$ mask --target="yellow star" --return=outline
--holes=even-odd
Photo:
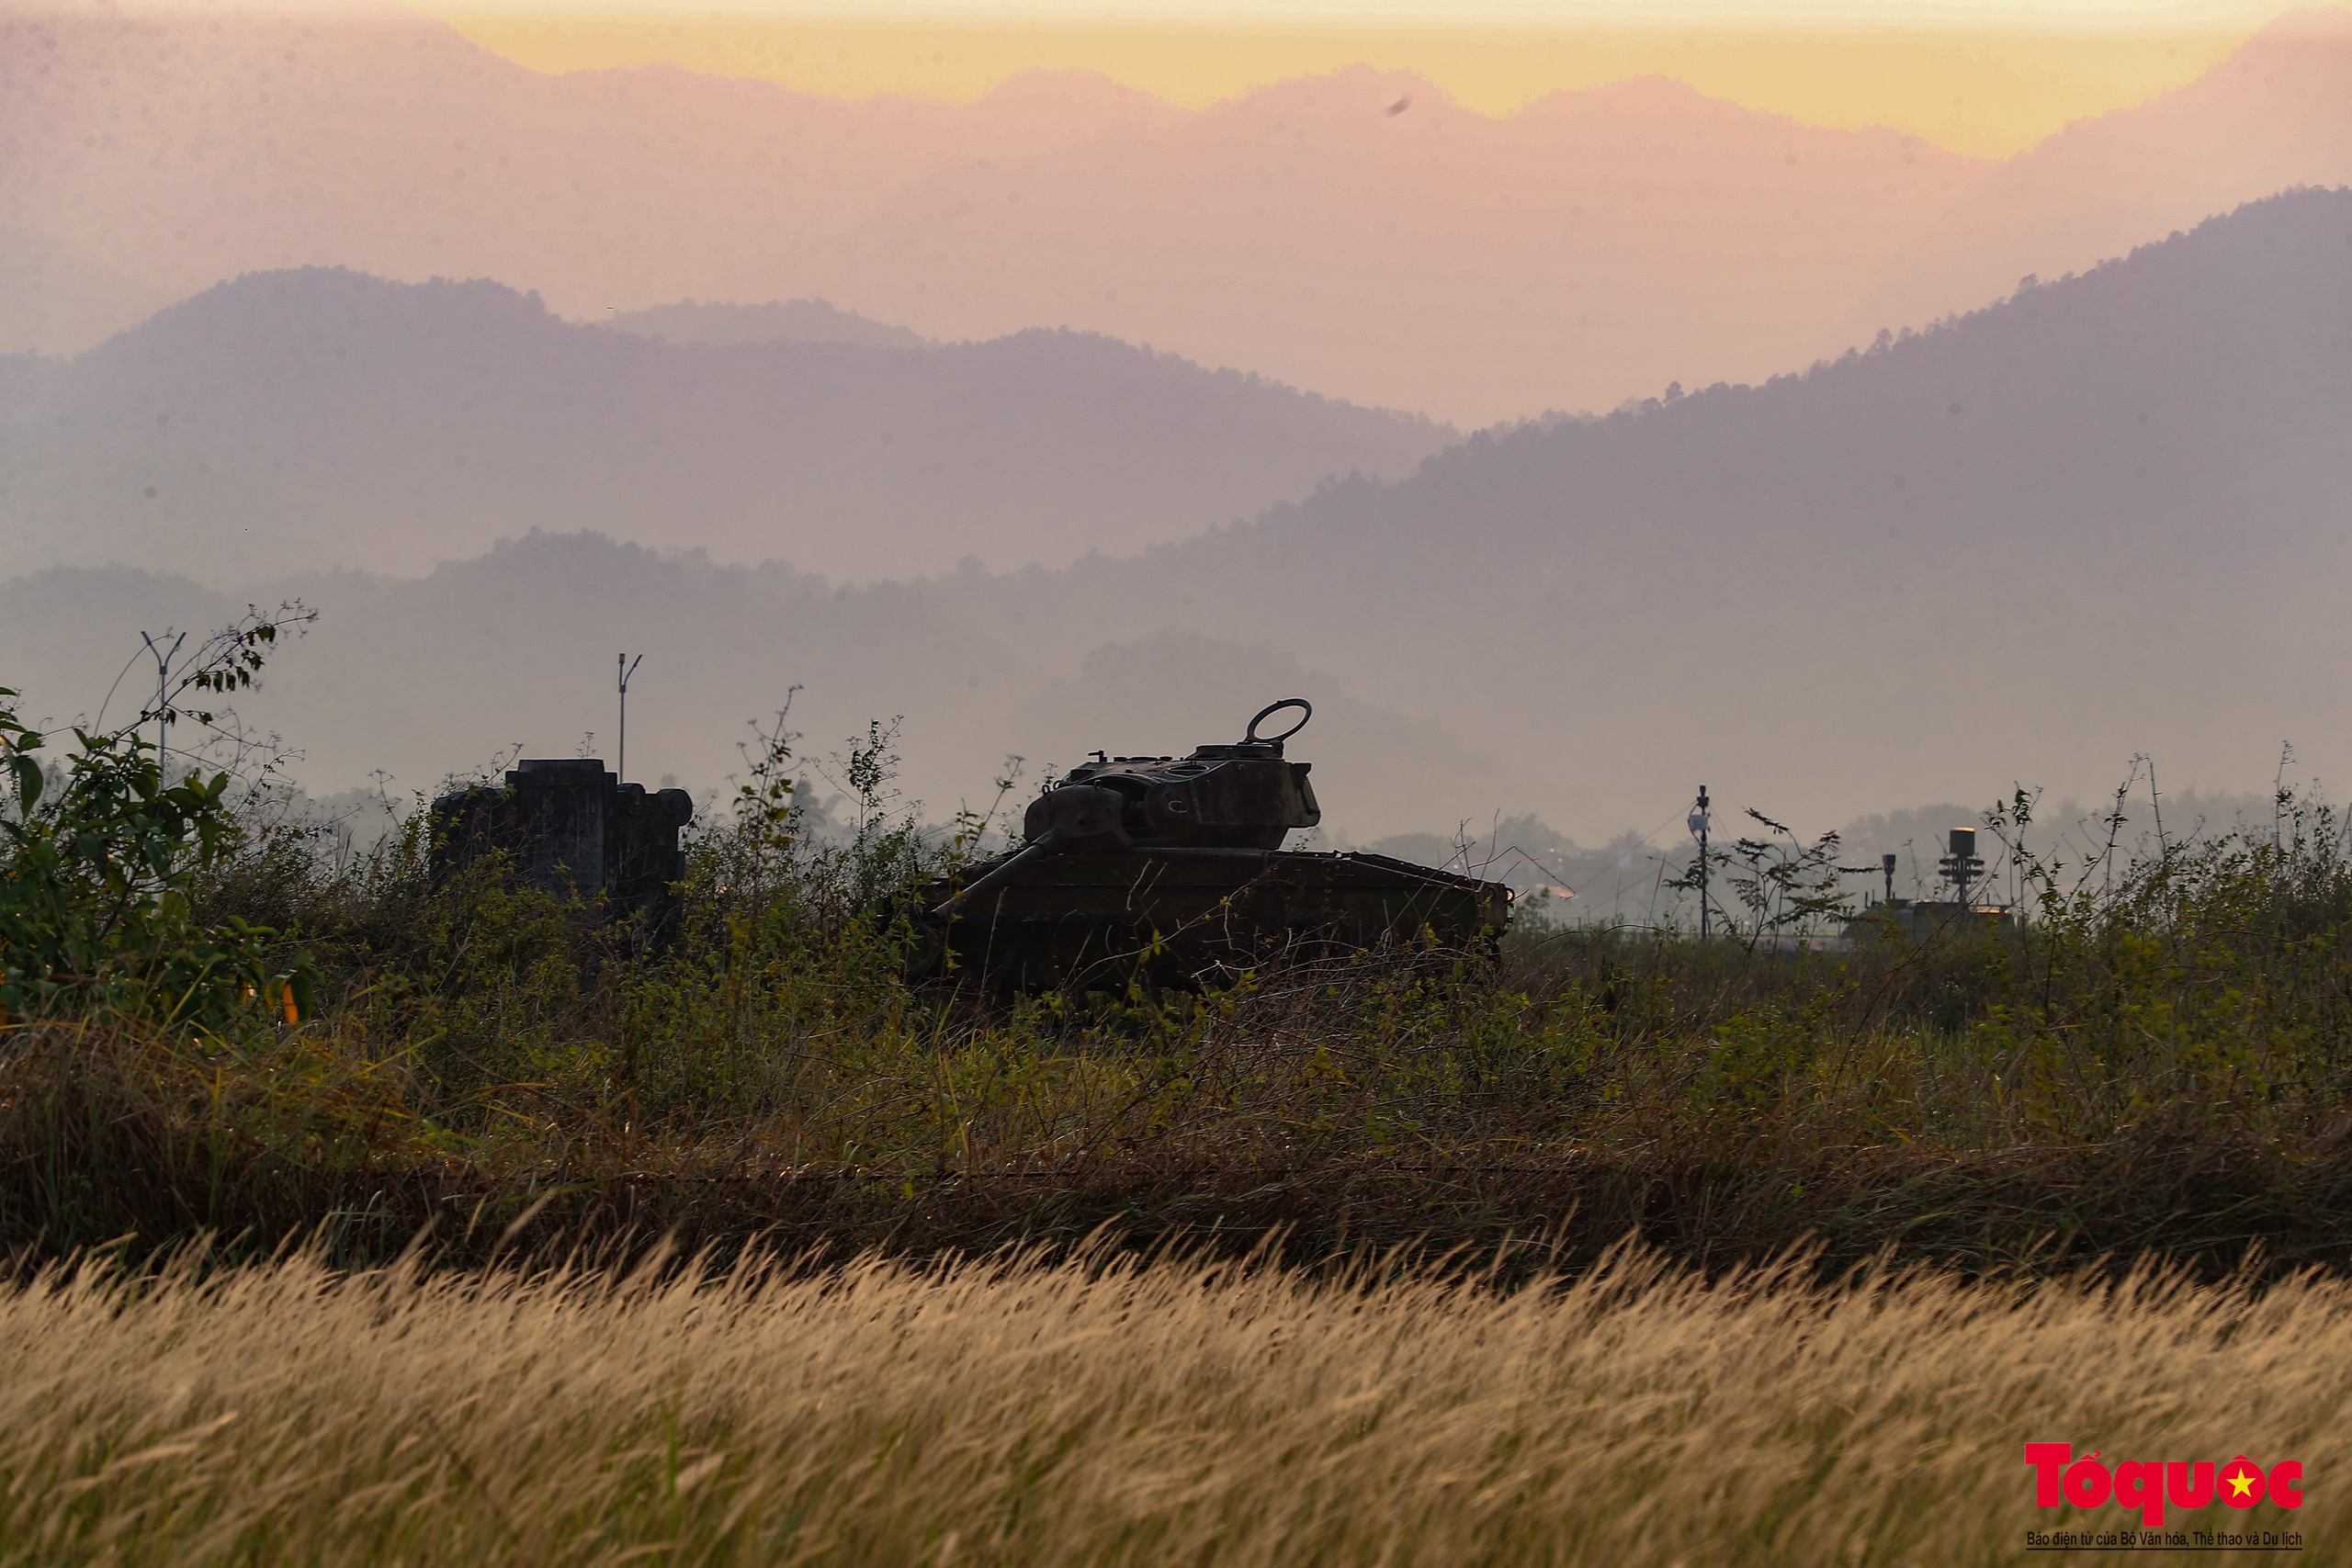
[[[2234,1495],[2244,1497],[2250,1494],[2253,1477],[2247,1472],[2242,1472],[2225,1478]]]

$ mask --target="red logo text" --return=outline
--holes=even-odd
[[[2248,1509],[2267,1499],[2281,1508],[2296,1509],[2302,1504],[2302,1467],[2299,1461],[2283,1461],[2264,1469],[2243,1454],[2219,1466],[2210,1461],[2120,1461],[2109,1469],[2096,1451],[2081,1460],[2073,1459],[2071,1444],[2026,1443],[2024,1461],[2035,1470],[2036,1506],[2049,1509],[2064,1505],[2091,1509],[2110,1502],[2140,1513],[2143,1524],[2151,1529],[2163,1525],[2167,1506],[2186,1511],[2198,1510],[2217,1500],[2233,1509]]]

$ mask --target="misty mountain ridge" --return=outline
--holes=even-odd
[[[72,254],[40,236],[20,231],[0,230],[0,354],[44,344],[90,344],[173,302],[175,291],[133,279]]]
[[[516,740],[560,754],[605,724],[613,649],[647,649],[646,756],[695,781],[724,774],[743,724],[800,684],[794,724],[828,745],[876,716],[902,715],[909,791],[938,807],[971,796],[1007,752],[1059,763],[1093,750],[1184,750],[1294,689],[1333,710],[1307,747],[1334,829],[1363,839],[1531,813],[1586,843],[1679,817],[1702,780],[1730,812],[1751,805],[1813,832],[1899,800],[1996,800],[2020,782],[2092,801],[2151,752],[2174,790],[2243,791],[2268,779],[2284,739],[2323,785],[2352,773],[2352,718],[2336,639],[2352,557],[2352,191],[2300,191],[2258,203],[2076,276],[2039,284],[1965,318],[1756,386],[1711,388],[1611,417],[1477,434],[1396,482],[1348,481],[1182,543],[1047,570],[837,589],[776,565],[753,570],[550,533],[404,582],[355,576],[299,584],[325,612],[255,711],[309,748],[321,789],[389,765],[404,779],[435,777]],[[92,575],[18,579],[0,595],[0,660],[57,712],[95,702],[147,622],[187,624],[286,586],[263,577],[241,596]]]
[[[1317,705],[1312,759],[1333,831],[1357,834],[1458,818],[1476,796],[1460,784],[1503,770],[1443,727],[1351,695],[1344,683],[1264,638],[1218,639],[1163,626],[1104,640],[1077,658],[1035,657],[1033,612],[958,615],[955,582],[839,590],[780,566],[722,567],[695,553],[662,553],[590,535],[532,535],[412,581],[356,572],[288,579],[234,593],[132,568],[60,569],[0,582],[0,661],[33,715],[60,724],[95,713],[140,629],[226,625],[253,602],[295,598],[322,609],[318,626],[279,648],[263,690],[240,695],[238,713],[303,753],[291,772],[317,793],[388,768],[401,792],[433,792],[447,776],[475,774],[519,745],[528,755],[567,755],[612,744],[611,644],[646,652],[631,696],[629,757],[649,778],[670,773],[702,791],[741,772],[750,723],[786,708],[810,766],[841,750],[874,719],[903,718],[904,790],[936,820],[986,799],[1015,754],[1027,789],[1100,749],[1155,754],[1236,738],[1251,713],[1275,697],[1306,690]]]
[[[2289,738],[2328,772],[2352,761],[2325,734],[2344,703],[2323,675],[2352,538],[2352,191],[2286,194],[1955,321],[1752,388],[1713,388],[1634,413],[1475,435],[1393,486],[1342,485],[1257,522],[1160,550],[1138,570],[1165,613],[1210,634],[1280,617],[1307,656],[1538,771],[1568,777],[1596,743],[1643,799],[1719,773],[1723,755],[1779,758],[1760,773],[1762,797],[1810,797],[1824,757],[1789,734],[1818,723],[1851,800],[1933,797],[1982,769],[1980,727],[2021,775],[2087,794],[2132,750],[2267,759]],[[1510,657],[1488,674],[1473,674],[1474,626],[1510,627]],[[1114,563],[1080,566],[1075,604],[1118,597]],[[1064,625],[1078,642],[1099,629],[1081,615]],[[1581,824],[1590,815],[1545,807],[1547,819]],[[2066,691],[2099,694],[2070,711]],[[1601,817],[1637,818],[1634,799]]]
[[[1997,167],[1957,199],[1868,294],[1849,320],[1849,330],[1865,337],[1882,324],[1923,321],[1953,307],[1999,296],[2024,274],[2050,276],[2086,268],[2156,235],[2188,228],[2245,200],[2291,186],[2352,184],[2352,11],[2332,8],[2288,11],[2197,81],[2143,104],[2074,123]]]
[[[1427,419],[1351,405],[1089,334],[1035,330],[989,343],[882,347],[841,342],[682,343],[559,320],[537,299],[489,282],[396,285],[336,268],[247,276],[174,307],[72,361],[0,360],[0,572],[122,560],[224,583],[343,566],[411,574],[534,528],[597,531],[746,561],[775,558],[840,581],[954,571],[967,558],[1011,568],[1144,547],[1248,514],[1348,473],[1402,475],[1453,436]],[[684,320],[747,320],[697,307]]]
[[[673,343],[734,346],[760,343],[842,343],[881,348],[918,348],[931,346],[931,341],[902,327],[888,325],[837,308],[820,299],[747,305],[687,300],[615,315],[599,324]]]
[[[1462,268],[1468,279],[1554,226],[1564,244],[1598,221],[1643,214],[1660,184],[1682,184],[1721,220],[1765,170],[1784,185],[1796,176],[1869,182],[1862,166],[1883,172],[1869,197],[1895,201],[1926,179],[1950,183],[1973,162],[1883,127],[1835,132],[1710,97],[1674,79],[1656,75],[1544,96],[1500,119],[1462,108],[1419,73],[1361,66],[1271,85],[1161,129],[1166,148],[1114,138],[1009,163],[985,158],[930,171],[887,198],[844,239],[846,268],[869,295],[891,289],[899,314],[929,316],[972,297],[974,271],[1000,271],[986,313],[950,317],[991,333],[1039,321],[1096,319],[1120,294],[1101,285],[1110,271],[1182,276],[1193,286],[1278,252],[1287,275],[1276,280],[1238,271],[1213,322],[1186,323],[1159,311],[1141,317],[1144,332],[1189,340],[1213,325],[1220,362],[1330,365],[1337,355],[1361,363],[1328,373],[1353,385],[1396,372],[1424,378],[1431,362],[1460,355],[1472,331],[1498,351],[1523,339],[1544,315],[1574,312],[1577,359],[1590,357],[1597,303],[1587,292],[1630,288],[1652,298],[1599,306],[1601,333],[1630,331],[1630,310],[1643,311],[1645,351],[1668,364],[1707,364],[1714,344],[1753,333],[1752,318],[1773,314],[1754,270],[1806,269],[1809,288],[1835,288],[1835,248],[1858,243],[1859,214],[1818,212],[1752,251],[1748,272],[1714,277],[1723,252],[1690,254],[1678,231],[1605,256],[1587,243],[1586,276],[1571,276],[1559,261],[1514,257],[1503,264],[1525,275],[1475,282],[1464,296],[1408,315],[1384,307],[1396,278],[1365,269],[1430,265],[1407,258],[1425,236],[1474,230],[1496,208],[1518,209],[1515,229]],[[1532,414],[1554,390],[1488,363],[1434,400],[1492,419]],[[1217,215],[1159,209],[1163,186],[1204,186],[1204,176],[1165,167],[1170,160],[1208,160],[1239,208],[1224,215],[1256,241],[1238,257],[1218,235]],[[1379,106],[1398,106],[1438,129],[1402,156]],[[1758,374],[1802,350],[1800,340],[1768,338],[1739,359]],[[1295,209],[1264,200],[1268,182],[1295,187],[1316,162],[1316,200]],[[1408,177],[1430,182],[1408,202],[1415,217],[1366,218],[1399,204],[1383,183]],[[1555,153],[1533,184],[1517,182],[1531,141]],[[1318,334],[1312,358],[1298,360],[1281,346],[1307,329]],[[1498,303],[1510,318],[1473,325],[1464,311]],[[1331,309],[1338,290],[1360,288],[1359,309]],[[1327,205],[1350,192],[1363,200],[1336,217]]]
[[[1759,374],[1829,346],[1818,325],[1841,318],[1854,282],[1894,260],[1982,165],[1890,130],[1829,130],[1725,103],[1658,78],[1550,96],[1502,119],[1464,109],[1421,76],[1360,66],[1271,86],[1209,107],[1156,136],[1084,142],[1014,163],[957,163],[907,182],[839,238],[836,263],[862,307],[929,332],[993,330],[1019,321],[1064,321],[1253,364],[1286,379],[1475,422],[1611,402],[1678,375]]]
[[[129,324],[136,288],[182,296],[243,272],[345,265],[387,277],[488,276],[538,289],[565,316],[592,321],[684,298],[749,302],[811,298],[945,342],[1061,324],[1251,368],[1329,393],[1480,423],[1555,408],[1605,407],[1667,384],[1744,380],[2000,296],[2024,273],[2054,276],[2287,186],[2350,179],[2352,71],[2339,17],[2288,17],[2192,86],[2069,130],[2001,165],[1881,130],[1831,130],[1732,105],[1657,78],[1550,96],[1500,118],[1469,112],[1418,77],[1357,66],[1188,110],[1080,74],[1026,74],[967,106],[882,98],[850,104],[669,67],[540,75],[421,18],[314,22],[92,14],[0,20],[0,226],[127,280],[113,307]],[[0,308],[5,346],[84,347],[102,299]]]
[[[1826,347],[1815,326],[1877,263],[1893,257],[1980,164],[1886,132],[1823,130],[1657,83],[1598,89],[1499,120],[1459,107],[1423,79],[1357,68],[1185,110],[1103,82],[1025,75],[968,105],[831,100],[664,67],[543,76],[486,52],[436,22],[210,24],[149,16],[0,22],[1,220],[178,293],[243,272],[335,264],[400,279],[487,276],[539,290],[562,314],[587,321],[680,298],[744,301],[815,296],[938,340],[984,339],[1042,324],[1097,331],[1354,398],[1478,420],[1617,401],[1629,391],[1701,374],[1728,344],[1757,371]],[[1717,242],[1696,252],[1683,242],[1696,225]]]

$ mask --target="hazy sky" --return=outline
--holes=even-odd
[[[2077,23],[2169,28],[2203,22],[2262,20],[2278,8],[2254,0],[2183,0],[2177,4],[2152,4],[2147,0],[1479,0],[1457,5],[1421,0],[724,0],[717,6],[701,0],[488,0],[474,9],[577,16],[628,14],[683,17],[722,14],[765,17],[816,15],[977,21],[1031,20],[1189,23],[1210,17],[1270,25],[1291,23],[1357,25],[1369,21],[1445,27],[1507,25],[1576,26],[1600,20],[1645,23],[1696,21],[1769,25],[1825,22],[1905,25],[1996,22],[2002,25],[2064,26]]]

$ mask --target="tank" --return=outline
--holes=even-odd
[[[1110,757],[1102,753],[1049,784],[1025,811],[1021,846],[926,888],[924,918],[936,934],[924,964],[927,973],[977,980],[992,989],[1097,988],[1140,977],[1148,984],[1199,989],[1278,960],[1330,956],[1384,946],[1494,954],[1510,914],[1506,886],[1376,854],[1283,850],[1286,836],[1321,821],[1308,763],[1286,757],[1285,745],[1313,716],[1310,703],[1292,696],[1259,711],[1238,741],[1200,746],[1184,757]],[[1277,733],[1261,734],[1271,718],[1295,711],[1296,720]]]

